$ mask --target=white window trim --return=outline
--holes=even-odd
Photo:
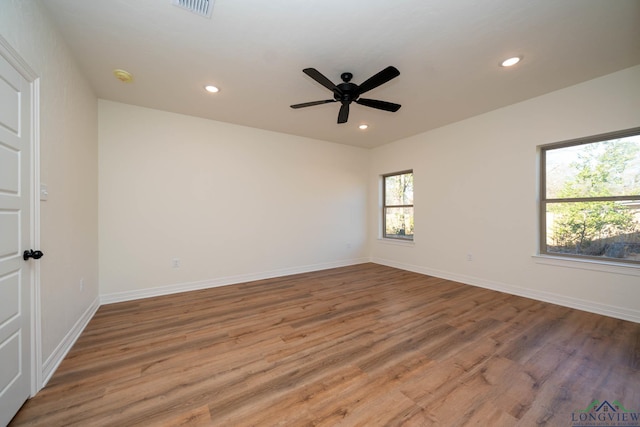
[[[546,236],[545,232],[540,228],[543,223],[542,218],[544,205],[541,200],[543,196],[541,192],[546,190],[543,181],[545,180],[541,154],[543,150],[572,146],[580,144],[589,144],[615,138],[638,134],[640,128],[633,128],[624,130],[597,135],[582,138],[538,146],[538,152],[536,168],[538,172],[537,182],[538,204],[538,219],[537,223],[538,233],[538,243],[537,254],[532,256],[537,263],[543,264],[606,272],[636,276],[640,276],[640,265],[636,263],[616,262],[611,258],[582,258],[578,255],[557,256],[552,253],[543,252],[543,247]]]
[[[577,269],[596,271],[617,274],[635,276],[640,277],[640,266],[634,264],[624,263],[618,263],[604,260],[584,259],[555,256],[542,254],[532,256],[533,260],[538,264]]]
[[[414,169],[408,169],[402,171],[379,175],[379,214],[378,239],[387,242],[400,243],[401,246],[408,244],[412,245],[415,240],[415,229],[414,234],[410,239],[394,238],[385,236],[385,220],[384,216],[385,202],[384,198],[385,194],[386,177],[409,173],[414,174]],[[414,208],[414,222],[415,220],[415,204],[411,204],[413,210]],[[414,184],[415,182],[415,176],[414,178]]]
[[[415,246],[415,238],[412,240],[405,240],[394,238],[377,237],[379,238],[377,240],[381,243],[390,245],[401,246],[408,246],[410,247]]]

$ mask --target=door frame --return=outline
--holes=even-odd
[[[31,248],[40,248],[40,127],[40,77],[2,35],[0,35],[0,55],[31,85],[31,107],[30,116],[31,122],[30,145],[30,176],[29,203],[30,207],[29,218],[29,240]],[[41,272],[40,263],[30,263],[29,291],[30,297],[30,396],[33,397],[43,386],[43,377],[42,370],[41,301],[40,296]]]

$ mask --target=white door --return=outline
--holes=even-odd
[[[0,425],[6,425],[30,395],[31,373],[30,351],[31,347],[31,267],[33,260],[23,261],[23,251],[29,249],[30,233],[31,173],[30,169],[31,123],[31,85],[0,55]]]

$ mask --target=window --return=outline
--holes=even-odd
[[[605,260],[640,264],[640,127],[635,129],[555,144],[541,148],[541,161],[540,252],[544,254]]]
[[[389,238],[413,241],[414,227],[413,186],[413,172],[410,170],[383,175],[383,210],[382,214],[383,220],[383,238]]]

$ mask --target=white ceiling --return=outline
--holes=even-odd
[[[170,0],[43,0],[99,98],[275,131],[363,147],[374,147],[606,74],[640,64],[640,0],[222,0],[216,0],[210,20],[173,6]],[[359,84],[390,64],[399,69],[402,75],[367,93],[366,97],[403,104],[397,114],[352,104],[348,123],[337,125],[338,102],[294,110],[288,105],[331,98],[331,92],[301,72],[303,68],[314,67],[337,84],[343,71],[353,73],[353,83]],[[118,67],[130,71],[136,80],[128,85],[117,80],[111,72]],[[510,69],[499,67],[501,59],[522,54],[523,62]],[[204,84],[214,84],[222,90],[214,96],[203,91]],[[371,127],[366,131],[359,131],[357,125],[366,121]]]

